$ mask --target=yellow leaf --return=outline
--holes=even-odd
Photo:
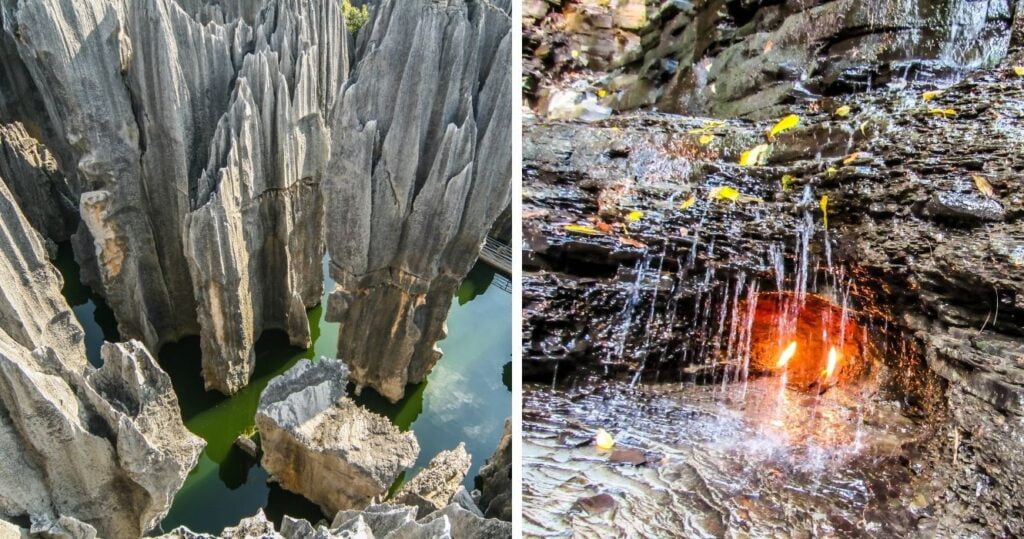
[[[787,174],[782,176],[781,180],[782,190],[787,192],[791,187],[796,178],[791,175]]]
[[[723,126],[726,124],[722,121],[712,120],[708,120],[703,124],[703,128],[708,130]]]
[[[820,200],[819,205],[823,215],[823,220],[824,228],[827,229],[828,227],[828,215],[827,211],[828,201],[828,195],[823,195]]]
[[[940,90],[935,90],[931,91],[927,91],[922,94],[922,98],[925,102],[930,101],[936,97],[940,96],[943,92]]]
[[[1014,66],[1013,69],[1014,73],[1019,77],[1024,77],[1024,66]]]
[[[800,117],[794,114],[791,114],[778,121],[769,133],[769,138],[772,138],[778,134],[795,127],[800,123]]]
[[[837,174],[838,170],[834,167],[828,167],[826,171],[827,176],[829,177],[833,177]]]
[[[597,95],[599,98],[603,98],[607,96],[608,95],[608,91],[606,89],[602,88],[597,91]]]
[[[843,159],[842,164],[845,165],[849,165],[861,158],[867,157],[868,154],[864,152],[857,152],[850,154]]]
[[[580,52],[577,50],[572,50],[571,53],[571,57],[573,58],[577,58],[580,56]]]
[[[615,443],[614,439],[608,432],[603,429],[598,429],[598,430],[595,436],[595,443],[597,447],[601,449],[608,450],[612,448]]]
[[[600,231],[594,228],[589,226],[577,225],[565,225],[565,229],[570,232],[572,232],[589,235],[603,235]]]
[[[751,149],[744,151],[741,155],[739,162],[740,166],[752,166],[761,164],[766,160],[769,147],[767,144],[761,144]]]
[[[740,198],[741,194],[738,190],[730,186],[719,186],[712,189],[709,193],[709,198],[716,200],[727,200],[736,201]]]
[[[685,210],[691,207],[695,204],[696,200],[695,196],[691,194],[686,200],[679,205],[679,210]]]
[[[946,109],[938,108],[929,109],[929,113],[936,116],[940,116],[947,117],[956,115],[956,111],[951,108],[944,108]]]
[[[628,213],[626,217],[626,221],[632,222],[636,221],[644,217],[644,211],[635,210]]]
[[[991,198],[996,198],[993,188],[989,182],[983,177],[979,175],[973,175],[972,178],[975,184],[979,191],[983,193],[986,197]]]
[[[834,114],[839,117],[844,117],[848,116],[851,110],[849,106],[844,105],[835,110]]]
[[[860,124],[859,129],[862,134],[866,136],[866,128],[868,125],[868,121],[865,121]]]
[[[706,145],[713,141],[714,137],[714,135],[708,134],[704,134],[699,137],[699,143],[702,145]]]

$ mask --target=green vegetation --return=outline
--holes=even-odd
[[[368,6],[364,4],[360,7],[353,6],[350,0],[343,0],[342,5],[343,15],[346,22],[346,26],[349,32],[354,34],[368,22],[369,18],[369,11]]]

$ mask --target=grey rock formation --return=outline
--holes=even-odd
[[[32,532],[81,536],[71,528],[92,529],[101,537],[136,537],[155,526],[169,509],[173,496],[197,460],[204,443],[184,428],[170,380],[139,342],[103,345],[104,367],[85,374],[63,362],[54,349],[43,346],[31,352],[2,333],[0,337],[0,413],[0,452],[5,453],[0,466],[0,515],[12,517],[27,515],[32,519]]]
[[[63,281],[57,270],[48,261],[43,239],[33,228],[27,217],[23,214],[14,195],[0,177],[0,221],[4,234],[0,246],[0,305],[0,326],[14,342],[29,351],[45,345],[54,349],[69,366],[80,372],[85,372],[86,360],[83,331],[61,294]]]
[[[441,3],[417,0],[408,2],[384,2],[377,6],[372,21],[359,32],[358,61],[338,99],[330,125],[335,140],[323,187],[327,219],[326,236],[331,259],[330,272],[337,286],[327,305],[327,319],[341,322],[338,356],[350,366],[354,382],[370,386],[394,402],[403,396],[406,384],[421,382],[441,355],[435,344],[445,336],[444,324],[454,292],[475,261],[487,230],[509,201],[511,169],[510,138],[511,107],[510,50],[512,37],[508,2],[457,0]]]
[[[495,539],[512,537],[512,526],[510,522],[492,518],[484,518],[456,504],[451,504],[429,515],[421,520],[427,522],[444,519],[448,521],[450,528],[450,534],[453,539]]]
[[[51,152],[28,133],[23,124],[15,122],[0,126],[0,178],[4,179],[26,217],[35,229],[45,237],[55,242],[67,241],[77,225],[77,189],[58,171],[56,161]]]
[[[485,516],[489,518],[495,518],[510,522],[512,518],[512,451],[511,424],[510,420],[506,420],[503,435],[494,453],[480,470],[477,476],[477,484],[480,488],[481,494],[479,502]]]
[[[465,449],[465,443],[460,443],[455,449],[440,452],[414,477],[400,488],[390,500],[395,503],[419,507],[418,517],[422,517],[449,504],[459,489],[471,465],[471,457]]]
[[[6,114],[38,118],[36,127],[61,167],[83,191],[77,204],[82,223],[75,237],[76,256],[91,287],[101,292],[117,316],[120,334],[142,340],[152,349],[186,335],[200,333],[207,386],[230,394],[245,385],[252,371],[252,345],[264,329],[285,329],[294,345],[309,345],[309,330],[304,311],[319,301],[321,288],[322,212],[318,185],[328,150],[324,120],[348,68],[347,38],[337,2],[322,0],[279,0],[258,11],[229,3],[215,17],[210,6],[164,0],[144,0],[137,2],[48,0],[26,5],[3,1],[4,39],[16,46],[4,56],[5,71],[21,75],[10,84],[39,94],[39,101],[4,106]]]
[[[317,361],[302,360],[282,375],[272,380],[262,394],[256,416],[263,452],[262,465],[283,488],[300,494],[320,505],[326,513],[365,506],[371,499],[386,492],[401,471],[413,465],[420,449],[412,432],[402,433],[385,417],[367,411],[345,396],[347,369],[341,360],[322,358]]]

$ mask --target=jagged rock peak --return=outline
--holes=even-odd
[[[330,272],[337,285],[327,306],[327,319],[341,322],[339,356],[349,364],[354,382],[371,386],[393,402],[402,397],[407,384],[421,381],[441,356],[434,344],[445,336],[444,322],[455,289],[475,261],[486,233],[509,200],[511,171],[511,84],[510,79],[511,23],[506,8],[485,2],[413,0],[380,2],[370,23],[360,31],[358,60],[334,107],[330,126],[335,139],[324,183],[327,241],[331,257]]]

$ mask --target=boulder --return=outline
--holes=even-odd
[[[403,485],[391,499],[396,503],[411,505],[419,507],[418,517],[422,517],[449,504],[459,490],[471,464],[471,457],[465,449],[465,443],[460,443],[455,449],[441,452],[437,455],[412,479]]]
[[[401,432],[385,417],[373,413],[357,405],[345,395],[348,370],[341,360],[322,358],[316,361],[302,360],[280,376],[272,380],[261,395],[256,417],[263,453],[262,464],[273,480],[286,489],[302,495],[318,504],[328,514],[344,509],[364,507],[372,499],[386,492],[400,472],[414,464],[420,449],[412,432]]]
[[[512,516],[512,477],[511,424],[510,420],[506,420],[503,435],[494,453],[480,470],[477,476],[478,483],[481,493],[479,504],[483,511],[484,516],[511,522]]]

